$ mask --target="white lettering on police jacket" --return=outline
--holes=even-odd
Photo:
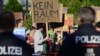
[[[78,42],[85,43],[91,43],[100,44],[100,36],[97,36],[94,35],[90,36],[76,36],[75,41],[76,45]]]
[[[0,55],[22,55],[22,48],[21,47],[11,46],[5,47],[7,46],[0,46]]]

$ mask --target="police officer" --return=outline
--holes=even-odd
[[[79,15],[79,17],[78,21],[79,19],[78,23],[79,21],[79,26],[77,31],[71,35],[70,35],[68,39],[65,40],[67,41],[64,41],[64,43],[61,48],[59,54],[59,56],[100,56],[100,33],[96,31],[94,26],[93,25],[93,24],[95,20],[95,14],[96,16],[94,9],[90,7],[82,7],[79,12],[78,17]]]
[[[13,30],[15,26],[15,20],[14,16],[12,12],[2,12],[4,13],[0,14],[0,56],[32,56],[32,48],[27,44],[23,41],[19,39],[17,39],[17,37],[13,34]]]

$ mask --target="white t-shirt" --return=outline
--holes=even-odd
[[[42,31],[36,30],[36,32],[35,32],[33,37],[34,39],[34,49],[35,53],[39,52],[40,50],[42,53],[43,49],[43,43],[42,45],[43,40],[43,36],[41,32]]]

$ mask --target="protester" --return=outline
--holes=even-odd
[[[93,24],[95,20],[95,12],[93,8],[89,7],[82,7],[79,11],[79,15],[78,13],[79,19],[78,18],[79,22],[79,26],[77,31],[69,36],[70,37],[66,39],[60,50],[59,55],[60,56],[100,56],[100,44],[99,46],[100,42],[99,39],[100,41],[100,34],[97,30],[96,32],[94,25],[93,27]]]
[[[62,41],[62,36],[61,31],[59,31],[55,32],[57,33],[57,40],[56,43],[55,41],[56,45],[61,45]]]
[[[27,43],[23,41],[19,39],[18,38],[18,37],[13,34],[13,30],[15,26],[15,20],[14,16],[12,12],[2,12],[4,13],[0,14],[0,56],[32,56],[32,51],[33,49],[29,46],[31,45],[25,44]]]
[[[34,45],[34,36],[33,38],[34,34],[34,29],[36,28],[32,26],[30,29],[29,33],[27,35],[27,43],[31,45]]]
[[[48,33],[49,37],[48,35],[49,39],[47,42],[48,45],[47,46],[48,48],[47,49],[49,53],[53,51],[54,45],[55,44],[54,39],[55,35],[54,30],[50,25],[49,31],[48,29]]]
[[[47,39],[48,38],[43,39],[43,35],[42,32],[43,28],[41,27],[37,27],[37,29],[34,29],[34,37],[33,35],[34,39],[34,49],[35,53],[34,56],[36,55],[41,56],[43,49],[43,41],[44,43]]]
[[[69,34],[71,34],[75,32],[76,31],[75,27],[71,26],[69,28]]]
[[[53,28],[50,28],[48,32],[49,37],[51,40],[54,45],[54,39],[55,35],[54,30]]]
[[[18,19],[17,21],[16,19],[16,27],[14,29],[13,33],[17,36],[22,36],[22,37],[18,39],[21,39],[25,41],[26,39],[26,35],[25,31],[26,31],[25,27],[23,27],[23,20],[22,19]]]
[[[96,26],[96,30],[100,32],[100,22],[98,22],[94,25]]]

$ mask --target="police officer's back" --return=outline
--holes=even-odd
[[[89,7],[84,7],[80,9],[79,14],[79,24],[80,24],[77,31],[71,35],[70,34],[69,38],[67,38],[62,47],[60,51],[59,56],[100,56],[100,44],[99,46],[100,42],[100,33],[96,31],[94,25],[93,27],[93,23],[95,19],[95,12],[93,8]]]
[[[0,15],[0,56],[32,56],[32,51],[31,46],[27,45],[24,41],[21,40],[16,38],[16,36],[12,33],[15,26],[15,20],[14,16],[12,12],[5,12],[1,14]]]

